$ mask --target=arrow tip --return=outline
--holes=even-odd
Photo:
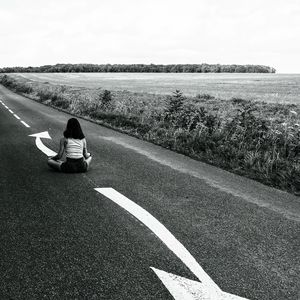
[[[49,135],[48,131],[43,131],[45,132],[42,132],[34,134],[28,135],[32,137],[37,137],[42,138],[51,139],[50,135]]]
[[[176,300],[186,299],[187,300],[250,300],[245,298],[230,294],[218,289],[216,289],[212,286],[206,285],[200,282],[192,280],[173,274],[151,267],[151,268],[162,282],[174,298]]]

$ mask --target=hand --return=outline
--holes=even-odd
[[[50,157],[48,157],[48,161],[49,160],[51,159],[56,161],[57,160],[58,160],[57,154],[56,156]]]

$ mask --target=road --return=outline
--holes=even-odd
[[[175,299],[171,289],[154,271],[159,270],[198,282],[202,280],[177,252],[177,245],[168,245],[159,224],[157,232],[149,227],[155,220],[164,226],[187,251],[203,271],[223,292],[254,300],[300,299],[300,260],[299,256],[300,234],[300,198],[194,160],[160,147],[120,133],[85,120],[80,119],[93,160],[91,168],[86,174],[63,174],[48,169],[46,155],[36,147],[35,138],[28,136],[47,130],[52,139],[42,139],[43,144],[54,151],[58,151],[58,143],[70,115],[15,94],[0,86],[0,149],[1,162],[0,179],[0,299]],[[111,188],[151,214],[153,219],[148,216],[145,222],[94,188]],[[188,299],[197,299],[196,293]]]

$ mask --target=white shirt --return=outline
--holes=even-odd
[[[75,159],[79,159],[83,157],[83,151],[85,147],[86,149],[86,142],[85,138],[83,139],[77,139],[69,138],[65,140],[67,141],[67,143],[65,147],[65,151],[67,159],[68,158]]]

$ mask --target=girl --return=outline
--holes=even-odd
[[[91,155],[87,151],[87,147],[86,140],[81,128],[79,121],[74,118],[68,120],[66,129],[63,134],[64,136],[60,141],[60,148],[57,155],[53,157],[48,159],[48,165],[54,169],[67,173],[73,173],[86,172],[88,169],[92,159]],[[65,162],[58,160],[62,158],[64,151],[66,155],[66,160]]]

